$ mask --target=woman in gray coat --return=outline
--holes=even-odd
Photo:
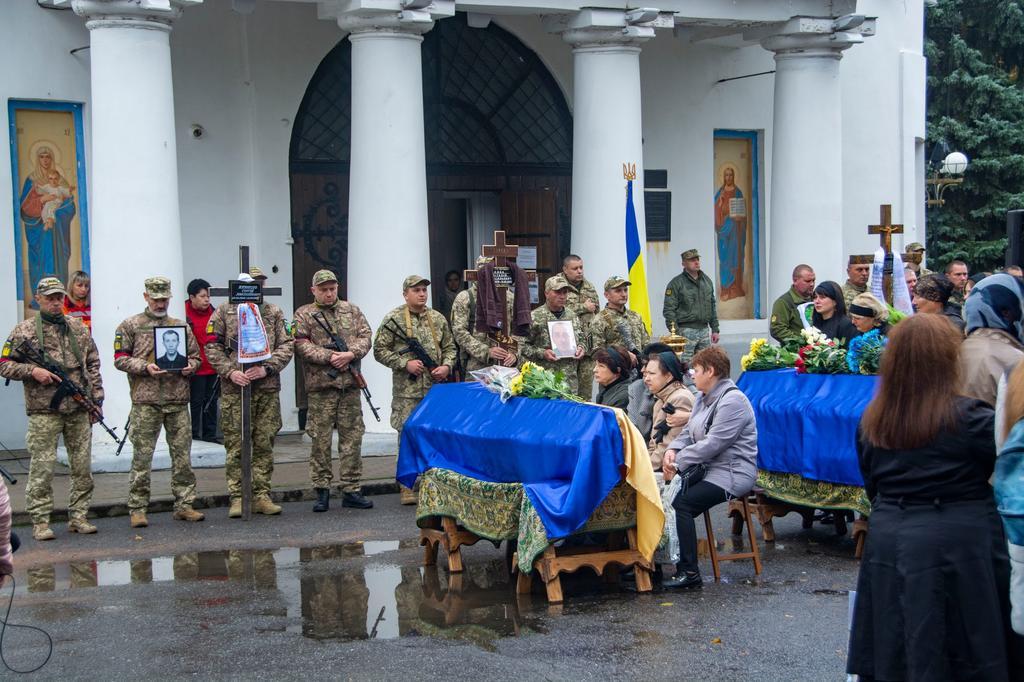
[[[738,497],[749,492],[756,480],[757,435],[755,417],[749,401],[729,377],[731,366],[728,356],[720,347],[714,346],[698,351],[691,361],[694,382],[699,392],[689,422],[677,438],[670,444],[663,463],[665,473],[674,474],[696,464],[706,465],[706,473],[700,481],[685,488],[673,502],[680,545],[680,556],[675,576],[664,583],[665,588],[687,588],[700,587],[702,582],[697,561],[697,542],[694,518],[731,497]]]

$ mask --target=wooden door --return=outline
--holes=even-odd
[[[506,242],[522,246],[535,246],[537,250],[537,267],[540,297],[543,302],[543,289],[546,279],[561,270],[558,233],[557,190],[529,190],[503,191],[500,196],[501,202],[502,229],[506,231]]]

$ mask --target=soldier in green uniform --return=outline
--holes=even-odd
[[[630,350],[642,351],[651,340],[647,329],[638,313],[627,308],[630,282],[622,277],[614,276],[605,281],[604,292],[607,303],[606,307],[596,315],[591,325],[591,356],[599,349],[614,345],[621,345]]]
[[[873,257],[867,256],[860,256],[850,255],[847,268],[848,279],[842,288],[845,303],[848,309],[852,301],[857,295],[867,292],[871,269],[873,261]]]
[[[581,257],[573,253],[563,259],[562,275],[569,286],[566,298],[565,307],[576,315],[587,348],[591,348],[590,327],[595,315],[600,309],[599,297],[596,288],[584,276],[584,265]],[[584,356],[577,364],[576,393],[587,401],[594,399],[593,378],[594,361],[588,356]]]
[[[443,315],[427,307],[427,291],[430,279],[412,274],[403,281],[404,304],[390,311],[384,318],[374,337],[373,350],[375,360],[391,369],[393,374],[392,400],[390,423],[397,430],[400,444],[401,431],[407,418],[434,383],[446,381],[455,362],[456,349],[451,330]],[[403,337],[418,340],[437,367],[430,370],[408,349]],[[402,486],[401,504],[416,504],[417,498],[413,491]]]
[[[362,415],[360,391],[349,368],[358,367],[359,361],[370,352],[373,332],[359,307],[338,298],[338,283],[335,274],[328,270],[320,270],[313,275],[311,290],[316,302],[300,307],[295,313],[296,350],[301,359],[309,407],[306,430],[312,440],[309,465],[311,480],[318,497],[313,512],[324,512],[329,509],[330,487],[332,480],[332,433],[338,430],[339,488],[342,494],[342,506],[363,509],[371,508],[374,504],[361,494],[361,445],[365,428]],[[331,332],[344,340],[347,350],[343,351],[326,347],[332,344]]]
[[[663,308],[663,316],[669,330],[674,324],[677,333],[688,340],[682,358],[683,362],[689,362],[696,352],[718,342],[720,330],[713,281],[701,270],[700,255],[696,249],[691,249],[681,253],[682,265],[685,270],[671,280],[666,290]]]
[[[147,527],[146,512],[150,498],[150,476],[153,453],[162,427],[165,431],[172,464],[171,490],[174,496],[174,519],[195,522],[203,520],[204,515],[192,508],[195,496],[195,477],[190,461],[192,439],[190,409],[190,389],[189,378],[199,367],[201,361],[197,342],[184,321],[168,316],[167,311],[171,294],[171,283],[169,279],[157,276],[146,279],[144,285],[145,310],[124,320],[116,329],[114,340],[114,367],[128,374],[132,403],[129,431],[133,452],[128,504],[131,527]],[[153,330],[158,327],[182,327],[186,337],[187,364],[181,371],[170,371],[160,368],[156,363],[157,348]]]
[[[238,305],[229,303],[221,304],[210,318],[207,327],[206,355],[208,360],[220,377],[221,397],[220,423],[226,451],[225,471],[230,499],[229,518],[240,518],[242,514],[241,450],[242,446],[241,417],[241,386],[252,386],[250,403],[252,451],[251,471],[254,513],[277,515],[282,509],[270,499],[273,468],[273,449],[275,437],[282,425],[280,402],[281,373],[293,358],[294,342],[286,326],[282,310],[273,303],[265,302],[258,306],[272,357],[263,361],[242,366],[234,359],[238,346]],[[257,277],[266,278],[257,267],[250,271]]]
[[[926,268],[921,264],[912,262],[906,258],[904,258],[905,267],[915,272],[918,279],[928,274],[934,272]],[[926,250],[924,244],[917,242],[913,242],[905,246],[905,254],[920,254],[923,260]]]
[[[494,338],[485,333],[475,331],[476,283],[471,281],[469,288],[458,293],[452,305],[451,318],[451,327],[458,350],[462,357],[462,364],[466,373],[493,365],[516,366],[518,359],[516,353],[501,347]],[[510,289],[506,298],[507,307],[507,319],[512,321],[514,298]],[[488,257],[480,256],[476,262],[477,269],[490,261]],[[523,338],[512,336],[517,344],[521,345]]]
[[[28,422],[26,445],[31,460],[26,492],[26,507],[33,524],[33,537],[39,541],[55,539],[49,525],[53,504],[52,482],[58,439],[63,434],[71,468],[68,511],[70,532],[95,533],[97,529],[86,520],[93,489],[91,470],[91,419],[86,410],[70,397],[65,397],[54,410],[49,407],[58,386],[58,378],[48,371],[24,360],[16,349],[26,341],[49,360],[61,365],[73,381],[78,384],[97,405],[102,405],[104,395],[100,373],[99,354],[87,328],[78,319],[63,315],[64,287],[56,277],[45,277],[37,284],[35,299],[40,312],[15,326],[0,352],[0,375],[6,379],[22,381]]]
[[[545,282],[545,304],[533,310],[530,332],[521,349],[524,359],[529,360],[546,369],[563,372],[571,390],[582,396],[578,383],[578,371],[579,361],[586,355],[588,347],[582,325],[576,313],[566,305],[566,300],[572,287],[562,275],[555,275]],[[553,349],[554,347],[547,322],[555,320],[570,321],[575,334],[576,352],[574,357],[558,357]],[[584,398],[590,400],[589,394]]]
[[[770,330],[771,336],[784,345],[789,341],[801,342],[801,331],[804,327],[797,306],[812,300],[815,286],[815,273],[809,265],[801,264],[795,267],[792,274],[792,285],[790,289],[776,300],[773,305],[770,322]]]

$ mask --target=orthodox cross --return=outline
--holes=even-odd
[[[892,223],[892,210],[890,204],[882,204],[880,208],[880,217],[879,224],[868,226],[869,234],[879,235],[880,244],[885,254],[883,268],[882,288],[884,297],[889,304],[893,304],[892,284],[894,273],[894,262],[892,250],[892,234],[904,234],[904,225]],[[871,264],[874,260],[873,255],[851,256],[851,262],[862,264]],[[920,254],[900,254],[904,263],[920,263],[921,258]],[[902,272],[896,274],[902,277]]]
[[[509,333],[510,327],[507,308],[507,290],[513,283],[508,259],[515,259],[518,255],[519,246],[506,243],[506,233],[502,230],[495,230],[494,235],[494,244],[482,246],[481,252],[484,257],[492,258],[495,266],[494,270],[493,283],[499,293],[501,318],[501,329],[493,338],[502,348],[515,351],[518,346]],[[464,273],[464,279],[468,282],[478,282],[479,271],[475,269],[466,269]],[[536,281],[537,275],[534,270],[526,270],[528,281]]]
[[[876,225],[869,225],[869,234],[878,234],[880,237],[880,244],[884,250],[885,254],[888,255],[892,253],[891,242],[892,234],[902,234],[904,231],[902,224],[892,224],[891,219],[891,205],[885,204],[880,206],[880,224]]]
[[[252,507],[252,458],[251,385],[241,387],[241,420],[240,429],[242,434],[241,451],[242,516],[243,520],[250,520]],[[248,273],[250,268],[249,255],[249,247],[245,245],[239,245],[239,273]],[[228,288],[218,287],[213,287],[209,290],[210,296],[229,297],[230,302],[234,302],[231,283],[238,280],[230,280]],[[281,287],[265,287],[259,286],[260,302],[264,296],[278,296],[282,295]],[[244,371],[244,365],[239,365],[240,369]]]

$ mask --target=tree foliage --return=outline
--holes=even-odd
[[[1024,208],[1024,94],[1021,70],[1024,65],[1024,2],[1005,0],[941,0],[927,9],[925,50],[928,63],[927,137],[930,146],[944,139],[950,149],[964,152],[971,159],[962,185],[945,192],[945,207],[929,207],[927,222],[929,263],[935,267],[954,259],[966,260],[972,271],[991,270],[1004,265],[1006,210]]]

